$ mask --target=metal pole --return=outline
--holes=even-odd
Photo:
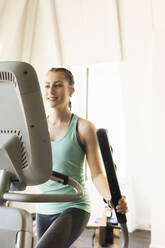
[[[88,111],[89,97],[89,69],[87,66],[86,71],[86,120],[88,120]],[[85,160],[85,180],[89,179],[88,178],[87,167],[87,160]]]

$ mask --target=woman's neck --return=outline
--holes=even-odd
[[[70,121],[72,114],[68,108],[66,109],[51,109],[49,115],[49,120],[48,118],[49,123],[54,124],[52,125],[57,125],[63,123],[68,123]]]

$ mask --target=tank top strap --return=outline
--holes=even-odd
[[[76,129],[78,118],[79,117],[75,114],[72,114],[71,120],[69,125],[69,129],[71,129],[75,131],[76,134]]]

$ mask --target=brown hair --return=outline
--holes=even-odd
[[[66,79],[68,80],[69,84],[70,85],[74,85],[75,83],[73,74],[68,69],[61,67],[57,67],[59,68],[52,68],[48,71],[53,72],[60,72],[64,73]],[[70,100],[69,102],[68,106],[69,104],[69,106],[70,111],[72,107],[71,102]]]
[[[75,83],[73,75],[68,69],[61,67],[57,68],[52,68],[48,71],[53,72],[60,72],[64,73],[66,79],[68,80],[69,84],[70,85],[74,85]]]

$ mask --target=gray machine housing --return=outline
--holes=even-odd
[[[52,195],[24,194],[12,191],[16,190],[20,191],[25,189],[27,185],[37,185],[43,183],[49,179],[64,183],[62,179],[52,175],[52,159],[51,146],[44,106],[37,76],[33,67],[29,64],[22,62],[0,62],[0,245],[4,248],[33,248],[33,238],[32,217],[30,213],[22,209],[12,208],[7,206],[7,201],[34,202],[75,201],[81,199],[83,192],[81,186],[78,182],[70,178],[67,179],[67,184],[71,186],[75,190],[75,194],[65,195]]]
[[[45,182],[50,178],[52,169],[52,160],[50,140],[48,132],[47,123],[43,102],[36,72],[32,66],[23,62],[0,62],[0,114],[1,112],[0,121],[0,157],[1,169],[6,169],[12,173],[15,178],[19,180],[20,183],[27,185],[36,185]]]

